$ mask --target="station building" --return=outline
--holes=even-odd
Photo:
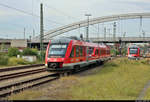
[[[28,44],[27,45],[27,40],[23,39],[0,39],[0,52],[7,52],[10,47],[15,47],[19,49],[21,51],[25,48],[26,48]]]

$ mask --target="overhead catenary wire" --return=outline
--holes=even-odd
[[[10,6],[5,4],[0,3],[0,6],[6,7],[10,9],[12,9],[25,14],[36,17],[40,18],[40,16],[26,11],[13,7]],[[50,20],[46,18],[45,17],[46,20],[52,23],[63,25],[62,23],[59,23],[55,21]]]
[[[60,14],[65,16],[69,18],[78,20],[79,18],[71,16],[71,15],[63,11],[53,7],[50,5],[43,2],[44,6],[50,9],[52,9],[59,13]],[[41,0],[35,0],[38,1],[40,4],[41,2]]]
[[[78,18],[68,15],[68,14],[57,9],[53,7],[46,4],[44,4],[45,6],[46,7],[50,9],[52,9],[67,17],[73,19],[77,20],[76,19]]]
[[[32,12],[27,12],[28,11],[22,10],[22,9],[19,9],[15,7],[13,7],[6,4],[0,3],[0,6],[2,6],[2,7],[6,7],[6,8],[12,9],[12,10],[15,10],[15,11],[20,12],[30,16],[29,15],[34,17],[40,18],[40,16],[33,13],[33,7],[32,7]],[[46,18],[45,18],[45,20],[55,24],[64,25],[62,23],[59,23],[55,21],[53,21]],[[11,24],[11,25],[17,25],[17,24]],[[48,31],[48,30],[44,29],[44,31]],[[20,25],[17,26],[20,27]],[[24,27],[23,25],[22,27]],[[32,2],[33,3],[33,2]],[[33,4],[32,5],[33,5]]]

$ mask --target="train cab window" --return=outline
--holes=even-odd
[[[63,56],[61,57],[65,56],[65,55],[67,48],[67,44],[54,44],[50,45],[50,46],[48,54],[50,56]]]
[[[130,48],[129,52],[130,50],[130,54],[137,54],[138,50],[137,48]]]
[[[76,57],[79,57],[79,46],[76,46]]]

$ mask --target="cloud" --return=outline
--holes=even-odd
[[[130,13],[145,12],[149,12],[150,10],[150,6],[149,8],[150,2],[149,0],[6,0],[1,3],[3,3],[16,8],[32,13],[32,12],[37,15],[40,15],[40,2],[43,2],[44,6],[44,18],[48,19],[49,21],[45,20],[44,21],[44,25],[47,30],[48,30],[64,25],[69,24],[73,22],[76,22],[81,20],[85,20],[86,18],[84,15],[87,13],[91,13],[92,15],[90,18],[105,16],[116,14]],[[11,31],[13,32],[13,26],[9,26],[5,23],[8,23],[13,24],[14,22],[17,24],[21,24],[23,28],[23,26],[27,26],[27,25],[32,29],[36,27],[35,31],[39,31],[39,22],[40,18],[31,16],[8,8],[2,7],[0,5],[0,20],[2,25],[9,29],[12,29]],[[52,21],[55,21],[63,24],[55,24],[54,22],[50,22]],[[50,7],[46,7],[46,5],[48,6]],[[17,28],[18,27],[14,28],[17,29]]]
[[[126,2],[130,2],[143,3],[150,3],[150,1],[148,0],[125,0]],[[119,0],[121,1],[123,0]]]

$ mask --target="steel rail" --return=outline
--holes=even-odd
[[[0,68],[0,72],[4,72],[8,71],[19,70],[23,69],[36,67],[40,66],[44,66],[44,64],[34,64],[32,65],[28,65],[22,66],[18,66],[5,68]]]
[[[39,68],[41,69],[32,70],[21,72],[14,73],[2,75],[0,77],[0,81],[4,80],[18,77],[23,76],[24,76],[37,73],[45,72],[46,71],[45,68]]]
[[[0,87],[0,97],[4,97],[9,95],[13,93],[20,92],[22,90],[33,87],[33,86],[37,86],[51,81],[55,80],[59,78],[59,75],[56,73],[52,74],[51,74],[35,78],[28,80],[15,83],[9,85],[3,86]],[[16,87],[20,87],[18,86],[23,86],[21,88],[11,89],[14,87],[15,88]],[[25,85],[23,84],[29,84],[27,83],[31,83],[33,84]],[[42,80],[45,79],[47,80]],[[39,81],[41,82],[36,82]]]

